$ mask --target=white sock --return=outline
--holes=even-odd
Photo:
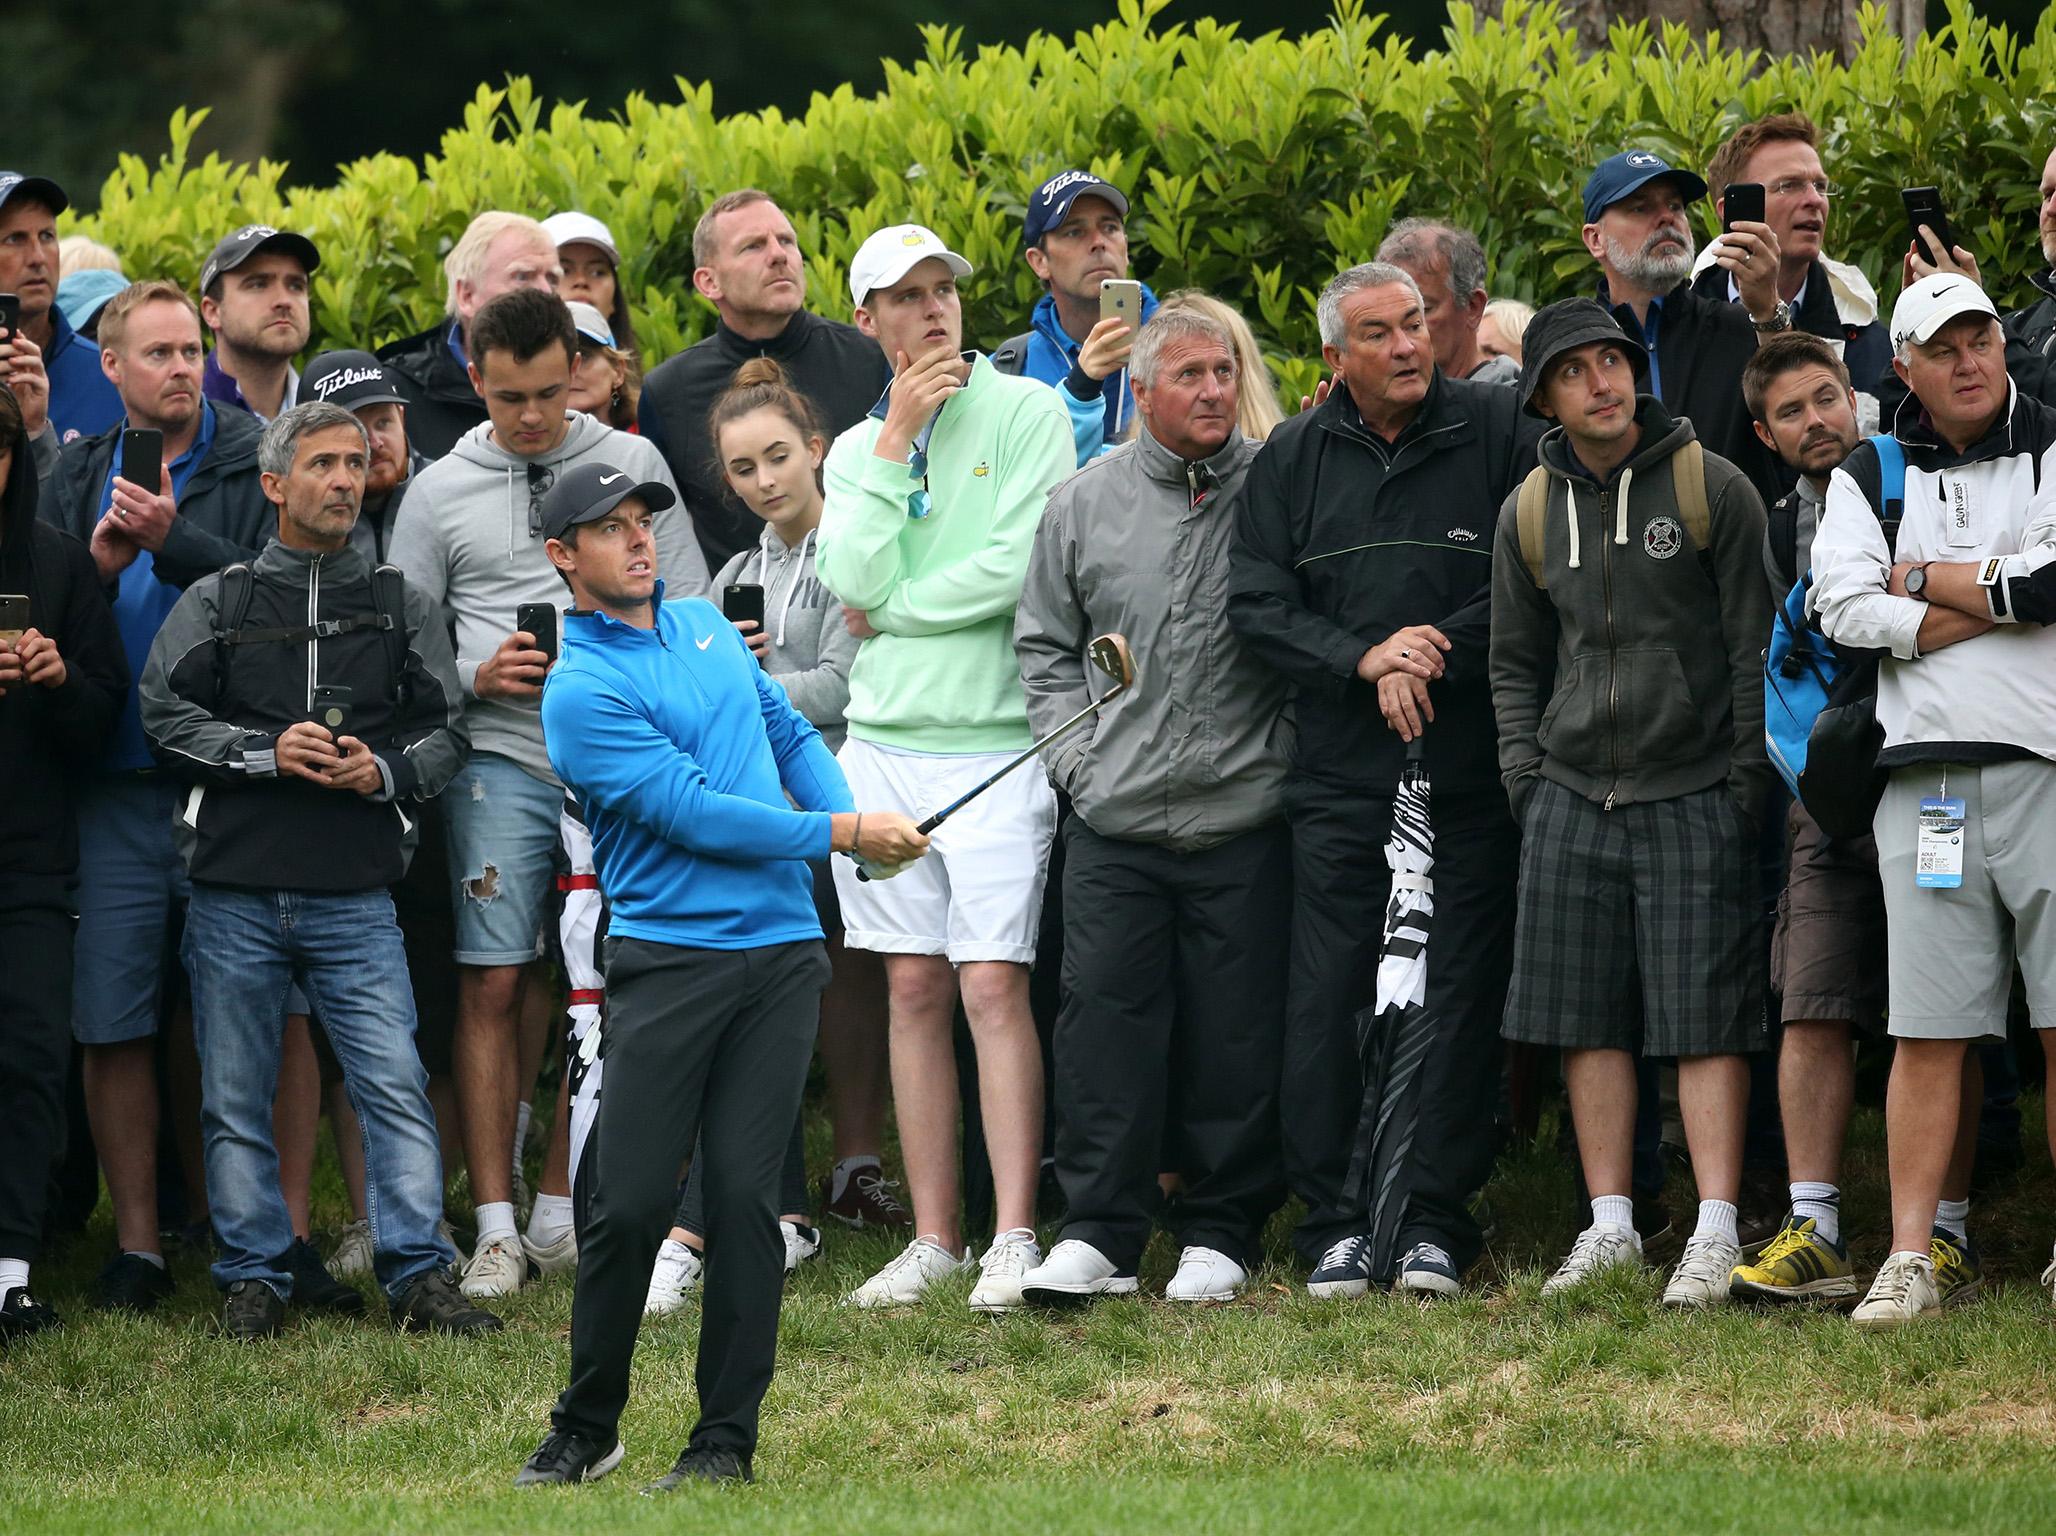
[[[1593,1196],[1592,1202],[1592,1218],[1594,1226],[1609,1226],[1631,1231],[1635,1230],[1632,1196],[1624,1195]]]
[[[1817,1235],[1830,1243],[1840,1243],[1838,1187],[1830,1183],[1801,1181],[1789,1184],[1792,1216],[1801,1221],[1814,1220]]]
[[[527,1240],[538,1246],[546,1246],[555,1242],[574,1227],[571,1197],[539,1193],[535,1198],[527,1231]]]
[[[124,1256],[134,1256],[144,1259],[161,1271],[167,1270],[167,1264],[161,1253],[155,1251],[135,1250],[124,1250]]]
[[[840,1200],[855,1174],[864,1169],[879,1170],[881,1166],[880,1159],[873,1154],[859,1154],[839,1161],[833,1167],[831,1179],[830,1204]]]
[[[1967,1217],[1971,1202],[1967,1199],[1957,1201],[1945,1200],[1939,1201],[1934,1224],[1959,1242],[1967,1241]]]
[[[516,1168],[520,1165],[533,1114],[533,1105],[528,1102],[522,1102],[517,1105],[515,1132],[512,1145],[512,1159]]]
[[[10,1291],[27,1287],[29,1276],[29,1261],[19,1259],[0,1259],[0,1303],[4,1303]]]
[[[513,1204],[509,1201],[480,1203],[476,1206],[475,1213],[478,1230],[478,1244],[481,1248],[494,1239],[510,1240],[518,1237]]]
[[[1719,1237],[1730,1243],[1738,1243],[1738,1212],[1735,1203],[1717,1200],[1700,1200],[1694,1237]]]

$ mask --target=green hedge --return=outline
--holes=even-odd
[[[1887,302],[1898,286],[1902,184],[1938,183],[2002,304],[2028,301],[2038,176],[2056,114],[2056,9],[2023,41],[1953,0],[1948,25],[1905,49],[1866,6],[1864,47],[1847,67],[1827,57],[1768,61],[1693,39],[1680,27],[1617,26],[1605,51],[1581,57],[1554,4],[1509,0],[1497,21],[1452,3],[1442,47],[1417,60],[1354,0],[1342,0],[1329,28],[1298,39],[1239,36],[1232,25],[1155,26],[1166,0],[1121,0],[1118,19],[1073,37],[965,52],[959,31],[928,27],[918,62],[889,65],[883,93],[816,95],[804,117],[715,114],[710,88],[679,79],[673,104],[634,95],[615,114],[589,114],[585,102],[544,108],[526,78],[478,91],[463,120],[422,163],[384,154],[343,167],[327,187],[287,186],[285,165],[188,161],[198,113],[173,116],[170,151],[154,165],[125,154],[83,228],[121,251],[128,271],[192,279],[215,238],[249,219],[306,230],[325,254],[313,291],[316,342],[374,344],[425,327],[442,309],[441,257],[478,209],[587,210],[608,221],[623,247],[638,333],[654,361],[704,335],[714,314],[690,289],[690,227],[708,199],[742,184],[768,189],[795,220],[810,268],[810,304],[843,317],[847,260],[870,227],[911,218],[933,225],[979,266],[967,289],[967,334],[988,346],[1017,329],[1038,292],[1018,253],[1025,196],[1054,169],[1084,164],[1132,194],[1135,267],[1160,288],[1199,284],[1244,307],[1295,395],[1319,370],[1312,296],[1339,265],[1368,256],[1396,216],[1433,212],[1477,229],[1493,259],[1492,290],[1542,301],[1585,286],[1589,266],[1578,240],[1578,188],[1597,159],[1638,142],[1700,167],[1735,124],[1770,110],[1802,108],[1824,127],[1829,173],[1848,190],[1835,204],[1831,251],[1870,270]]]

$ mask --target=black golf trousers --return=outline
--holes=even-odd
[[[1177,1243],[1215,1248],[1248,1267],[1255,1259],[1262,1222],[1283,1198],[1275,1099],[1291,904],[1289,836],[1281,823],[1196,853],[1101,837],[1074,815],[1065,831],[1063,1000],[1054,1035],[1056,1170],[1069,1211],[1062,1237],[1088,1242],[1132,1275],[1161,1204],[1158,1173],[1171,1168],[1183,1174],[1183,1191],[1165,1215]]]
[[[74,918],[60,906],[29,905],[0,910],[0,1258],[34,1260],[38,1255],[52,1167],[64,1145],[64,1104],[71,1038],[71,1006]]]
[[[777,1223],[780,1174],[818,1028],[820,998],[831,970],[822,943],[810,941],[731,951],[691,949],[627,937],[606,944],[607,1013],[602,1029],[600,1101],[574,1189],[579,1236],[570,1380],[552,1415],[553,1426],[611,1444],[628,1394],[630,1366],[655,1255],[672,1221],[680,1165],[699,1137],[705,1138],[707,1260],[696,1376],[701,1414],[688,1443],[751,1454],[755,1447],[760,1406],[773,1372],[783,1277],[783,1246]]]
[[[1337,1240],[1364,1232],[1368,1213],[1344,1191],[1364,1097],[1355,1014],[1372,1005],[1391,875],[1384,851],[1391,825],[1393,798],[1297,778],[1286,787],[1293,842],[1294,896],[1292,950],[1280,1106],[1286,1182],[1308,1207],[1293,1241],[1310,1266]],[[1460,1274],[1481,1252],[1481,1232],[1468,1207],[1490,1172],[1495,1150],[1501,1024],[1510,970],[1520,838],[1503,796],[1496,790],[1432,799],[1434,901],[1425,1007],[1437,1017],[1437,1037],[1422,1067],[1411,1198],[1399,1232],[1399,1253],[1424,1240],[1447,1250]]]

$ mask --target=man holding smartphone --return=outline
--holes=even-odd
[[[46,417],[53,434],[50,448],[104,431],[119,419],[123,410],[117,391],[101,369],[96,348],[78,336],[55,300],[61,274],[55,219],[69,207],[65,191],[51,179],[0,170],[0,293],[14,293],[20,302],[16,328],[0,347],[0,366],[5,366],[5,382],[19,397],[30,439],[39,439],[38,419]]]

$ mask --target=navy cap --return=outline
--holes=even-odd
[[[660,481],[636,482],[629,472],[604,463],[588,463],[574,468],[562,476],[548,494],[542,509],[543,537],[560,539],[569,528],[596,520],[630,497],[639,497],[650,511],[657,512],[675,505],[674,491]]]
[[[1030,197],[1025,215],[1024,246],[1037,246],[1049,230],[1062,223],[1075,201],[1082,196],[1094,196],[1108,201],[1125,220],[1129,210],[1128,200],[1116,187],[1089,172],[1074,169],[1062,172],[1050,178]]]
[[[1709,186],[1701,177],[1689,171],[1674,167],[1652,151],[1641,149],[1630,149],[1603,161],[1590,176],[1583,190],[1583,205],[1586,223],[1594,222],[1604,210],[1652,180],[1667,177],[1677,182],[1687,203],[1695,202],[1706,195]]]
[[[236,268],[263,249],[278,249],[294,257],[308,274],[312,273],[319,267],[319,255],[312,241],[303,235],[262,224],[245,225],[222,239],[207,259],[200,276],[199,291],[205,295],[221,275]]]
[[[1524,412],[1531,416],[1541,416],[1533,401],[1551,364],[1565,353],[1593,342],[1617,343],[1630,358],[1638,383],[1648,375],[1648,354],[1645,344],[1625,331],[1613,314],[1595,301],[1584,297],[1555,302],[1536,312],[1523,334],[1523,368],[1518,386]]]
[[[62,213],[68,208],[68,199],[62,188],[51,179],[10,171],[0,171],[0,207],[18,196],[30,197],[44,204],[54,213]]]
[[[367,351],[340,349],[322,353],[311,361],[302,374],[298,395],[300,401],[319,400],[353,411],[365,406],[381,403],[407,404],[379,359]]]

